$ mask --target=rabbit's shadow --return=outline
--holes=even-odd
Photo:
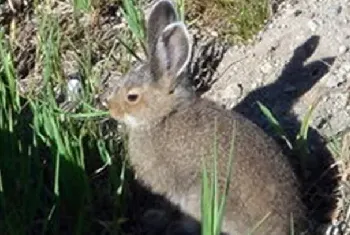
[[[310,218],[322,222],[329,212],[335,207],[336,203],[334,192],[336,191],[337,183],[338,170],[333,164],[335,161],[331,153],[326,146],[325,140],[317,130],[311,127],[308,132],[308,141],[309,154],[303,156],[297,151],[290,151],[284,141],[276,135],[268,121],[263,115],[256,102],[259,101],[269,108],[285,130],[288,137],[295,138],[301,126],[300,119],[291,111],[294,104],[299,98],[313,87],[322,77],[328,73],[330,68],[336,59],[335,57],[329,57],[308,63],[305,62],[314,54],[320,40],[319,36],[313,35],[302,44],[295,49],[292,57],[279,76],[274,83],[259,88],[249,93],[233,110],[240,113],[252,121],[263,129],[280,143],[287,156],[290,156],[290,160],[302,184],[302,191],[305,202],[309,210]]]
[[[251,92],[238,104],[232,109],[240,113],[263,129],[280,143],[286,154],[290,156],[291,162],[303,186],[302,190],[305,202],[309,210],[310,218],[314,219],[319,222],[324,222],[325,215],[335,206],[336,202],[335,197],[332,196],[337,185],[337,180],[338,170],[330,167],[334,162],[332,155],[326,147],[323,139],[316,129],[310,128],[308,136],[308,141],[310,152],[311,153],[306,160],[306,165],[301,168],[299,156],[289,150],[286,145],[273,131],[257,105],[257,101],[259,101],[269,108],[273,113],[277,117],[289,136],[295,136],[301,125],[296,115],[291,112],[292,106],[299,98],[313,87],[324,75],[328,73],[329,69],[335,61],[335,57],[329,57],[306,64],[306,60],[312,56],[318,46],[320,38],[319,36],[311,36],[308,40],[294,50],[294,54],[288,64],[286,64],[281,74],[275,82],[266,86],[257,89]],[[141,215],[149,209],[163,209],[167,211],[171,211],[171,220],[175,220],[181,216],[181,212],[163,197],[152,193],[143,184],[136,180],[131,179],[128,183],[129,184],[128,209],[127,213],[130,217],[133,225],[127,223],[125,229],[132,228],[132,234],[146,234],[143,227],[140,227]],[[157,234],[154,230],[149,234]],[[160,234],[164,234],[163,230]]]

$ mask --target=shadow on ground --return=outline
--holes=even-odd
[[[253,91],[233,109],[246,117],[262,128],[279,142],[290,159],[301,182],[304,199],[310,211],[310,216],[318,221],[326,221],[330,211],[335,207],[336,200],[334,194],[338,181],[338,169],[331,166],[334,162],[332,154],[326,147],[325,140],[317,130],[311,127],[309,130],[308,139],[309,154],[304,155],[299,151],[295,151],[291,152],[287,147],[285,142],[280,139],[273,131],[267,120],[263,115],[256,102],[259,101],[269,108],[272,112],[279,120],[282,126],[293,140],[301,126],[300,119],[291,111],[294,104],[299,98],[313,87],[329,70],[335,60],[335,57],[329,57],[308,63],[305,63],[314,53],[319,43],[320,36],[311,36],[308,40],[294,50],[294,54],[288,64],[286,64],[281,74],[275,82],[271,84],[257,89]]]

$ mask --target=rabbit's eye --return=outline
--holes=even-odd
[[[139,96],[138,94],[128,94],[127,96],[127,100],[130,102],[136,102],[138,100]]]

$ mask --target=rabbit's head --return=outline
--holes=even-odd
[[[194,95],[193,89],[189,84],[186,74],[191,52],[191,44],[188,32],[186,27],[182,22],[178,21],[174,5],[169,0],[160,0],[152,8],[149,15],[147,24],[148,48],[148,56],[147,60],[134,67],[118,81],[111,95],[107,100],[107,105],[109,109],[111,116],[119,121],[124,122],[127,126],[132,127],[150,123],[161,120],[174,110],[187,103],[191,100]]]

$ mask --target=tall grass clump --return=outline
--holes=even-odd
[[[129,29],[131,33],[132,37],[133,44],[128,43],[120,37],[119,39],[121,42],[136,59],[141,60],[141,59],[136,52],[137,48],[136,44],[141,47],[144,54],[147,55],[146,34],[146,27],[145,20],[146,22],[145,16],[141,8],[140,4],[137,4],[138,1],[132,0],[122,0],[122,13],[127,23]]]
[[[61,67],[61,56],[60,47],[64,37],[58,24],[58,19],[53,15],[44,11],[36,10],[38,21],[36,64],[42,65],[40,92],[34,92],[25,97],[21,97],[17,89],[18,85],[11,45],[2,32],[0,36],[0,57],[1,61],[0,74],[0,128],[1,140],[0,144],[2,153],[0,160],[0,221],[0,231],[5,234],[26,234],[30,233],[39,234],[85,234],[92,231],[91,227],[101,222],[92,213],[94,205],[92,201],[95,193],[91,191],[91,175],[98,171],[95,162],[102,168],[112,165],[111,154],[117,151],[115,142],[105,141],[101,136],[98,125],[98,118],[107,114],[93,108],[94,77],[87,58],[81,58],[83,73],[87,78],[83,88],[85,95],[81,97],[75,105],[78,113],[68,113],[60,107],[56,100],[55,87],[67,85]],[[109,193],[116,195],[121,183],[118,173],[119,169],[115,168],[108,179],[110,183]]]
[[[202,235],[219,235],[221,231],[222,224],[225,213],[226,200],[229,195],[229,191],[232,171],[233,166],[234,140],[234,135],[232,135],[228,159],[227,169],[227,173],[225,185],[219,185],[218,176],[219,173],[217,168],[218,150],[218,139],[217,132],[218,131],[214,131],[214,141],[212,155],[212,161],[204,162],[202,172],[202,181],[201,204],[201,227]]]
[[[43,182],[42,171],[36,164],[40,159],[39,155],[34,146],[35,141],[35,137],[30,135],[25,135],[27,122],[21,117],[26,110],[21,105],[21,101],[16,88],[15,72],[12,54],[7,50],[8,44],[4,42],[4,35],[1,31],[0,38],[0,54],[1,58],[0,81],[0,97],[1,101],[0,108],[0,140],[1,151],[0,166],[0,179],[1,183],[0,194],[0,226],[0,230],[8,234],[24,234],[28,227],[25,226],[34,220],[36,210],[39,209],[41,204],[39,191]],[[28,142],[33,144],[27,146]]]
[[[234,161],[235,139],[234,132],[232,135],[228,156],[227,169],[225,181],[224,185],[219,185],[218,174],[219,174],[217,165],[218,155],[219,157],[218,148],[218,140],[217,131],[215,131],[213,148],[212,155],[212,161],[204,162],[202,170],[202,182],[201,205],[201,235],[220,235],[222,231],[223,220],[225,215],[226,205],[226,201],[229,196],[230,185],[231,181],[232,172],[234,169]],[[245,233],[248,235],[253,235],[256,230],[262,224],[263,224],[270,214],[267,214],[253,227]],[[290,235],[294,235],[293,231]]]
[[[317,103],[312,104],[309,108],[307,113],[303,119],[300,128],[295,137],[288,136],[281,125],[271,111],[264,105],[260,102],[258,102],[258,106],[266,118],[267,118],[268,122],[275,132],[278,137],[282,139],[288,148],[288,149],[294,156],[298,156],[298,162],[300,162],[301,172],[304,177],[308,174],[307,172],[308,162],[310,158],[310,152],[308,142],[308,135],[311,119],[312,114],[315,108]]]
[[[270,125],[273,129],[276,134],[285,142],[289,149],[295,152],[300,153],[302,157],[307,157],[309,153],[308,144],[307,145],[308,137],[308,133],[310,125],[311,120],[311,116],[313,112],[316,107],[316,103],[311,105],[310,106],[307,113],[303,119],[301,123],[301,126],[294,140],[289,136],[287,134],[277,119],[269,109],[264,105],[260,102],[258,102],[259,107],[262,112],[267,119]]]

